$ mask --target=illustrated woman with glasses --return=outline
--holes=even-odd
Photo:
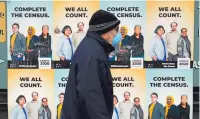
[[[154,61],[165,61],[169,60],[166,58],[168,58],[167,47],[166,43],[163,37],[163,36],[165,32],[165,30],[163,26],[159,25],[159,27],[158,25],[154,32],[156,35],[150,40],[149,45],[149,55],[152,59]]]
[[[58,45],[57,54],[60,59],[60,61],[69,61],[71,60],[74,53],[74,48],[72,38],[71,40],[70,36],[72,32],[71,27],[67,25],[62,29],[63,37],[62,35],[59,41],[58,40]]]

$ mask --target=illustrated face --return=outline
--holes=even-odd
[[[81,23],[79,23],[78,26],[79,31],[83,31],[84,27],[85,26]]]
[[[152,103],[155,103],[157,100],[157,96],[155,95],[151,95],[151,99]]]
[[[24,98],[20,98],[19,100],[19,104],[23,106],[25,103],[25,99]]]
[[[18,26],[17,25],[13,25],[12,28],[13,33],[17,33],[19,30]]]
[[[130,96],[128,92],[127,91],[124,95],[125,100],[129,100],[130,98]]]
[[[158,35],[161,36],[164,34],[164,30],[161,28],[159,29],[158,30]]]
[[[171,97],[167,97],[167,104],[171,104],[172,100]]]
[[[30,27],[29,26],[28,33],[29,35],[33,35],[33,29]]]
[[[64,95],[60,95],[59,98],[60,103],[63,103],[64,99]]]
[[[125,28],[122,27],[121,29],[121,33],[123,36],[125,32]]]
[[[49,105],[48,104],[48,100],[47,99],[43,99],[42,101],[42,105],[45,106]]]
[[[71,30],[69,28],[65,30],[65,35],[68,36],[71,34]]]
[[[37,93],[33,93],[32,96],[33,100],[36,101],[37,101],[38,97]]]
[[[186,104],[187,102],[188,101],[186,96],[182,96],[181,102],[182,104]]]
[[[172,29],[172,31],[176,31],[177,27],[177,24],[176,23],[172,23],[171,27]]]
[[[135,99],[134,104],[138,106],[140,105],[140,100],[139,99]]]
[[[118,103],[116,97],[113,97],[113,102],[115,106],[117,103]]]
[[[187,36],[187,30],[185,29],[183,29],[181,33],[183,36]]]
[[[138,35],[139,34],[141,33],[141,29],[138,25],[134,30],[134,33]]]
[[[47,35],[49,31],[49,30],[48,26],[44,26],[42,32],[44,35]]]

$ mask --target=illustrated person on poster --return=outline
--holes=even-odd
[[[38,111],[38,119],[52,119],[51,116],[51,110],[49,108],[48,103],[48,99],[46,98],[42,98],[41,102],[42,100],[42,104]]]
[[[74,44],[74,50],[76,50],[78,46],[83,39],[85,37],[86,33],[84,30],[84,23],[83,22],[79,22],[77,25],[78,29],[79,30],[75,32],[72,36],[72,37]]]
[[[42,28],[42,33],[39,37],[39,39],[37,43],[37,52],[40,58],[41,57],[47,57],[51,58],[52,56],[51,41],[51,36],[49,34],[49,26],[47,25],[43,25]]]
[[[16,100],[17,105],[13,108],[12,108],[11,112],[10,119],[29,119],[28,116],[28,112],[26,108],[24,106],[26,102],[26,99],[24,95],[22,95],[18,96],[18,98]]]
[[[13,62],[14,61],[23,61],[24,55],[25,55],[26,45],[25,36],[19,32],[19,25],[18,23],[14,23],[12,26],[12,29],[13,33],[10,37],[10,54]]]
[[[141,33],[141,26],[139,25],[135,25],[134,30],[134,34],[131,36],[133,43],[132,42],[133,46],[131,53],[132,51],[132,57],[143,58],[144,56],[144,47],[143,46],[144,42],[144,38],[142,34]]]
[[[113,51],[115,46],[120,42],[122,37],[119,32],[119,28],[120,20],[118,20],[116,16],[111,13],[104,10],[97,10],[92,16],[89,22],[89,28],[86,35],[79,45],[74,55],[70,66],[70,70],[68,79],[67,84],[71,84],[66,86],[65,95],[64,101],[62,109],[62,119],[111,119],[113,114],[113,90],[112,75],[109,67],[108,60],[108,55]]]
[[[58,45],[57,50],[57,54],[60,59],[60,61],[70,61],[72,59],[74,52],[74,48],[72,38],[71,40],[70,36],[72,32],[71,27],[68,25],[66,25],[62,30],[63,36],[61,36],[61,37],[58,42],[59,42]]]
[[[181,102],[178,106],[179,118],[177,119],[190,119],[190,106],[187,101],[188,101],[188,96],[186,95],[182,95],[181,98]]]
[[[61,119],[62,113],[62,109],[64,98],[65,93],[64,95],[64,93],[60,93],[59,96],[59,102],[60,102],[57,106],[57,118],[55,119]]]
[[[27,31],[26,44],[26,49],[25,60],[28,62],[30,62],[34,64],[38,61],[38,57],[37,57],[38,55],[36,51],[36,44],[38,41],[39,37],[35,35],[36,30],[35,29],[33,26],[29,26]]]
[[[113,106],[114,106],[112,119],[120,119],[120,117],[119,108],[117,107],[118,99],[116,95],[113,95]]]
[[[158,99],[158,94],[156,93],[152,93],[151,95],[151,99],[152,103],[149,105],[148,110],[149,111],[148,115],[148,119],[165,119],[165,117],[164,108],[162,104],[161,104],[157,101]]]
[[[122,40],[119,45],[119,49],[120,48],[118,55],[117,53],[117,61],[126,62],[130,60],[130,51],[132,46],[131,42],[132,40],[130,36],[128,34],[127,36],[128,30],[129,29],[125,26],[123,26],[120,28],[120,32],[122,36]]]
[[[142,108],[141,107],[140,102],[140,98],[136,97],[135,99],[134,97],[134,104],[132,108],[131,107],[130,115],[130,119],[144,119],[144,113]]]
[[[191,44],[187,34],[187,29],[186,28],[182,28],[181,31],[181,36],[178,41],[177,44],[177,48],[178,58],[191,58]]]
[[[41,105],[39,101],[38,100],[38,93],[37,92],[33,92],[32,95],[32,101],[28,103],[27,103],[26,107],[28,111],[28,115],[29,119],[38,119],[38,111]]]
[[[178,40],[180,37],[180,33],[178,33],[177,29],[178,23],[176,22],[172,22],[171,25],[171,31],[166,34],[165,39],[167,44],[168,56],[169,56],[168,60],[171,61],[177,61],[177,44]]]
[[[165,112],[165,119],[178,119],[178,110],[176,105],[174,105],[174,97],[172,96],[167,96],[166,101],[167,104],[166,105],[164,108]]]
[[[130,92],[126,91],[125,93],[124,91],[124,100],[123,101],[119,103],[120,117],[122,119],[130,119],[130,113],[131,109],[133,106],[133,104],[131,100],[130,99]]]
[[[165,41],[163,37],[163,36],[165,32],[165,30],[163,26],[159,25],[155,30],[154,33],[156,33],[156,36],[155,36],[151,39],[149,43],[149,47],[147,48],[149,48],[148,52],[149,50],[149,55],[152,59],[154,61],[167,61],[168,56],[167,53],[167,46]]]

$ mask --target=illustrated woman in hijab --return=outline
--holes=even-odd
[[[163,26],[159,25],[159,27],[158,25],[154,32],[156,35],[150,40],[148,49],[148,53],[150,57],[151,57],[153,61],[168,61],[168,56],[166,43],[163,37],[163,36],[165,32],[165,30]]]
[[[124,46],[131,45],[130,42],[131,38],[128,34],[127,36],[128,30],[129,29],[125,26],[123,26],[120,28],[120,32],[122,36],[122,40],[120,44],[120,48],[122,48]]]
[[[167,96],[166,101],[166,106],[164,107],[165,113],[165,119],[178,119],[178,109],[176,105],[174,105],[174,97],[172,96]]]
[[[35,29],[33,26],[29,26],[27,30],[26,45],[26,53],[25,57],[26,61],[33,63],[36,63],[38,58],[37,55],[36,48],[36,44],[39,38],[39,37],[35,35],[36,30]]]

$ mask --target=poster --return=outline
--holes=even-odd
[[[56,113],[56,117],[54,117],[52,118],[60,117],[61,113],[60,115],[60,111],[61,111],[64,99],[65,90],[68,79],[69,69],[55,69],[54,72],[55,73],[54,77],[55,83],[54,82],[55,95],[54,97],[55,101],[54,106],[55,104],[55,108],[54,108]]]
[[[144,67],[147,68],[183,68],[190,68],[190,61],[193,61],[194,43],[194,1],[183,1],[179,2],[171,1],[147,1],[146,4],[147,5],[146,9],[146,13],[147,17],[146,22],[147,26],[146,27],[146,31],[148,31],[146,35],[145,50],[145,60],[146,62]]]
[[[114,95],[118,98],[118,102],[115,104],[117,108],[119,111],[119,115],[120,117],[125,119],[129,119],[132,114],[133,116],[133,113],[130,113],[132,108],[133,111],[133,104],[136,103],[141,106],[141,110],[142,109],[144,114],[143,117],[146,118],[147,118],[147,110],[145,109],[146,105],[146,79],[145,81],[146,70],[144,69],[123,69],[112,69],[111,72],[113,77],[113,81]],[[139,97],[139,102],[135,102],[137,101],[134,102],[134,98],[138,100]],[[127,107],[123,107],[127,104],[130,105]],[[126,100],[126,104],[124,104],[125,100]]]
[[[178,70],[174,69],[161,69],[163,70],[155,69],[150,69],[146,70],[146,83],[147,99],[147,103],[146,108],[147,106],[147,109],[150,104],[155,101],[155,97],[154,100],[153,102],[152,100],[152,93],[156,93],[158,95],[156,99],[162,106],[162,107],[166,107],[167,97],[167,96],[171,96],[174,98],[174,102],[173,104],[175,108],[175,109],[173,110],[178,112],[171,116],[181,116],[182,114],[180,113],[178,113],[182,111],[180,104],[183,100],[184,105],[186,101],[187,102],[189,106],[188,105],[187,109],[189,113],[189,117],[192,118],[193,112],[193,70],[187,69]],[[164,114],[165,112],[163,108]],[[173,102],[172,99],[171,102]],[[179,111],[179,112],[177,111],[178,109]],[[189,109],[190,106],[190,111]],[[182,96],[182,100],[181,99]],[[187,100],[186,98],[187,96]]]
[[[146,39],[146,2],[144,1],[139,1],[141,2],[135,1],[133,2],[129,1],[125,2],[121,1],[114,1],[116,2],[110,1],[111,2],[105,1],[101,1],[100,4],[100,8],[109,12],[113,13],[121,22],[119,28],[122,35],[122,40],[119,44],[119,45],[115,47],[115,51],[110,54],[109,57],[110,62],[111,60],[111,67],[118,68],[122,67],[123,68],[131,68],[129,67],[138,68],[143,68],[144,48],[144,43]]]
[[[18,118],[19,118],[24,115],[23,110],[19,111],[19,104],[23,106],[25,110],[27,115],[35,119],[45,115],[42,112],[43,108],[48,106],[49,110],[48,115],[51,115],[51,117],[55,117],[54,104],[55,100],[54,95],[54,74],[53,70],[42,70],[30,69],[32,70],[21,69],[15,70],[17,69],[9,69],[8,72],[8,115],[9,119]],[[22,116],[21,114],[16,112],[22,112]]]
[[[85,1],[81,2],[73,1],[74,2],[70,1],[63,2],[65,1],[59,2],[61,1],[54,1],[53,4],[54,13],[53,16],[54,16],[53,21],[53,28],[54,32],[53,35],[53,39],[55,39],[55,41],[53,44],[53,52],[54,68],[69,68],[69,63],[72,57],[78,46],[82,40],[85,36],[89,26],[89,21],[94,12],[95,12],[100,9],[99,8],[99,2],[97,1]],[[65,39],[69,39],[68,41]]]
[[[52,48],[52,44],[54,41],[54,39],[52,39],[52,32],[53,26],[52,28],[53,18],[53,6],[52,2],[48,1],[44,2],[34,2],[36,1],[29,2],[25,2],[13,1],[7,3],[7,54],[9,62],[8,65],[9,68],[32,68],[36,69],[39,68],[38,63],[38,59],[42,61],[42,58],[46,58],[44,62],[39,63],[41,67],[45,67],[49,68],[51,66]]]

